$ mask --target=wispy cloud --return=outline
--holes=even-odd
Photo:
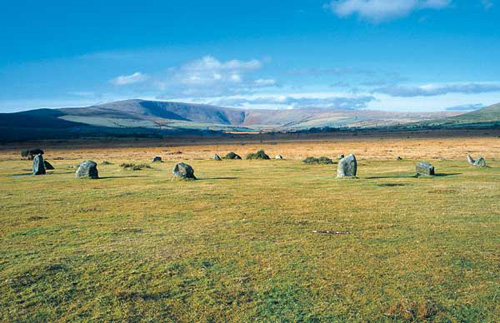
[[[417,86],[401,86],[399,85],[383,87],[375,89],[373,93],[381,93],[393,96],[400,97],[434,96],[443,95],[452,93],[475,94],[493,92],[500,92],[500,83],[467,83],[463,84],[429,84]]]
[[[130,75],[125,75],[119,76],[111,80],[111,83],[117,86],[121,86],[126,85],[135,84],[144,82],[149,78],[148,75],[144,74],[140,72],[136,72]]]
[[[493,4],[492,0],[482,0],[482,3],[484,7],[486,10],[490,9],[493,5]]]
[[[442,9],[451,5],[452,0],[333,0],[327,5],[333,13],[340,17],[346,17],[356,15],[362,19],[371,21],[376,23],[406,16],[415,11],[426,9]]]
[[[259,106],[263,108],[282,108],[289,109],[312,108],[326,108],[331,109],[354,110],[366,108],[367,104],[375,100],[374,96],[354,96],[350,97],[340,96],[335,96],[325,97],[322,95],[316,97],[312,94],[307,96],[287,95],[273,95],[248,98],[241,97],[237,98],[220,98],[212,101],[209,103],[216,105],[235,107],[250,106]]]

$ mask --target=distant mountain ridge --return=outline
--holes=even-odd
[[[220,107],[203,104],[155,101],[134,99],[78,108],[40,109],[15,113],[0,114],[0,140],[21,140],[37,138],[57,138],[91,136],[134,136],[172,134],[197,134],[219,132],[284,131],[306,130],[312,128],[333,127],[345,127],[365,128],[398,126],[412,124],[416,122],[421,124],[450,123],[458,124],[470,121],[479,122],[493,122],[500,120],[500,105],[464,114],[457,112],[423,113],[392,112],[369,110],[344,110],[317,108],[311,108],[284,110],[244,109]]]

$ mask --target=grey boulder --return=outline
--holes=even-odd
[[[434,166],[427,162],[419,162],[416,166],[416,170],[417,176],[434,176],[435,174],[435,170]]]
[[[152,162],[162,162],[162,158],[158,156],[155,156],[152,160]]]
[[[196,178],[194,174],[194,169],[189,165],[181,162],[176,164],[173,169],[173,174],[174,178],[188,180],[195,180]]]
[[[222,160],[220,156],[218,154],[214,154],[213,159],[213,160],[220,161]]]
[[[79,165],[75,175],[77,179],[82,179],[86,178],[93,179],[98,179],[99,177],[98,176],[97,163],[96,163],[92,161],[88,160],[83,162]]]
[[[46,171],[42,154],[39,154],[35,156],[33,160],[33,175],[41,175],[46,174]]]
[[[338,178],[349,177],[355,177],[357,173],[357,162],[355,156],[356,155],[351,154],[341,159],[338,163],[337,176]]]
[[[479,156],[477,160],[474,162],[474,166],[482,167],[486,167],[487,166],[486,163],[485,159],[483,157]]]
[[[277,160],[283,160],[284,159],[282,155],[276,155],[275,158]]]

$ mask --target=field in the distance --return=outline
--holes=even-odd
[[[11,176],[30,172],[31,162],[20,160],[19,149],[0,151],[0,321],[188,321],[192,322],[251,321],[393,321],[496,322],[500,316],[500,138],[488,136],[463,138],[362,138],[301,142],[204,145],[200,146],[105,148],[46,147],[46,157],[57,169],[46,176]],[[336,165],[305,165],[300,160],[308,156],[335,156],[341,153],[355,153],[359,162],[359,179],[336,180]],[[263,148],[271,155],[282,154],[287,161],[212,161],[210,156],[234,151],[242,155]],[[73,167],[87,158],[99,163],[100,180],[75,180]],[[171,170],[176,161],[185,161],[194,167],[199,181],[181,182],[171,181]],[[429,160],[436,168],[438,176],[431,178],[413,178],[416,161]],[[165,162],[140,171],[123,170],[119,166],[122,162],[147,163],[156,155],[164,157]],[[467,152],[485,157],[490,167],[483,169],[470,166],[465,159]],[[315,230],[346,231],[347,235],[317,234]],[[100,165],[105,160],[114,164]]]

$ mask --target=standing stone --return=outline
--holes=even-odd
[[[214,154],[213,159],[213,160],[220,161],[222,160],[220,156],[218,154]]]
[[[284,159],[282,155],[276,155],[275,158],[277,160],[283,160]]]
[[[176,178],[187,180],[195,180],[196,178],[194,174],[194,169],[189,165],[181,162],[176,164],[173,169],[173,176]]]
[[[162,162],[162,158],[158,156],[155,156],[152,160],[152,162]]]
[[[97,163],[96,163],[92,161],[88,160],[83,162],[79,165],[79,166],[75,174],[77,179],[89,178],[92,179],[96,179],[100,178],[98,176]]]
[[[338,163],[337,177],[339,178],[348,177],[355,177],[357,173],[357,162],[355,156],[356,155],[351,154],[341,159]]]
[[[417,176],[434,176],[435,174],[435,170],[434,166],[429,163],[425,162],[421,162],[416,165],[416,170]]]
[[[474,165],[476,161],[468,154],[467,156],[467,160],[470,164]]]
[[[474,162],[474,166],[482,167],[486,167],[487,166],[486,163],[485,159],[483,157],[479,156],[477,160]]]
[[[46,174],[46,171],[42,154],[39,154],[35,156],[33,160],[33,175],[41,175]]]
[[[44,166],[46,170],[53,170],[55,169],[48,161],[44,160]]]

